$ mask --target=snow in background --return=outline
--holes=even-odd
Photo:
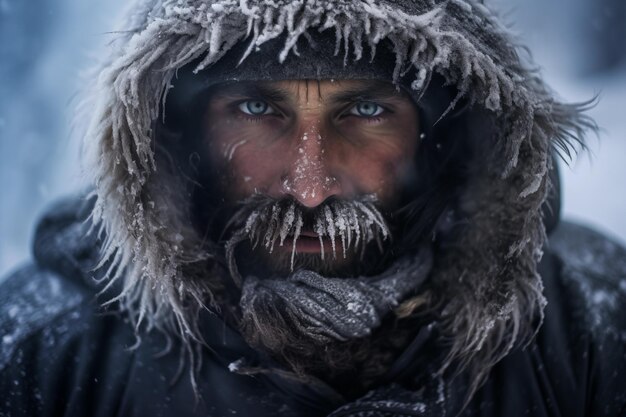
[[[29,258],[29,247],[35,221],[48,202],[83,187],[79,168],[77,140],[71,138],[70,122],[76,94],[85,80],[81,75],[90,61],[112,38],[116,15],[125,2],[118,0],[97,1],[91,0],[0,0],[0,191],[0,277]],[[600,141],[590,140],[591,158],[584,156],[562,170],[565,217],[585,222],[626,244],[626,71],[626,1],[619,0],[486,0],[497,5],[523,42],[529,45],[548,82],[567,101],[584,101],[600,92],[600,104],[591,112],[603,129]]]
[[[626,0],[487,0],[488,3],[496,4],[507,22],[514,22],[513,28],[519,39],[530,48],[548,83],[566,101],[585,101],[599,94],[599,103],[590,113],[602,129],[598,138],[589,137],[589,154],[583,154],[569,165],[561,164],[563,206],[562,211],[564,218],[587,224],[626,245],[626,23]]]
[[[121,0],[94,1],[90,0],[0,0],[0,189],[4,191],[0,195],[0,278],[28,258],[35,221],[46,205],[56,198],[83,187],[80,176],[77,140],[71,140],[70,124],[79,88],[85,81],[84,70],[87,64],[112,38],[116,10],[125,3]]]

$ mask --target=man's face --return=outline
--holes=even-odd
[[[407,94],[391,84],[376,81],[338,80],[313,81],[288,81],[226,84],[219,86],[211,96],[204,118],[204,141],[227,204],[235,203],[256,194],[261,194],[274,199],[292,199],[304,210],[314,210],[332,199],[347,201],[373,195],[382,209],[391,211],[396,206],[398,193],[412,178],[419,133],[417,109]],[[331,243],[328,238],[320,238],[313,227],[305,223],[297,241],[277,246],[269,258],[279,258],[290,252],[318,257],[325,251],[330,253]],[[350,261],[342,246],[330,262],[339,265]]]

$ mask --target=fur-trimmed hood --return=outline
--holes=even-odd
[[[300,53],[316,32],[330,33],[336,42],[328,53],[341,58],[347,71],[334,77],[350,77],[350,68],[375,66],[377,54],[386,53],[393,57],[388,81],[404,82],[418,101],[437,79],[454,88],[455,94],[438,115],[443,121],[462,101],[472,114],[458,135],[471,138],[473,153],[468,177],[453,210],[462,222],[453,240],[438,251],[431,277],[427,305],[438,312],[444,334],[448,335],[450,352],[443,367],[456,363],[462,368],[493,365],[514,346],[529,339],[540,320],[543,307],[542,284],[536,268],[546,236],[541,210],[550,190],[551,153],[556,147],[567,153],[593,123],[582,114],[585,106],[561,104],[533,70],[521,61],[515,41],[493,13],[479,0],[334,1],[330,0],[139,0],[126,12],[120,36],[113,44],[112,53],[105,58],[85,106],[90,122],[85,141],[89,157],[86,167],[92,173],[97,199],[92,218],[106,235],[101,265],[109,268],[105,280],[123,283],[122,293],[112,300],[126,310],[139,330],[141,324],[177,335],[187,343],[202,339],[193,321],[198,309],[210,307],[214,290],[220,286],[211,275],[211,253],[189,221],[191,202],[181,190],[179,179],[156,155],[159,144],[155,124],[159,120],[178,70],[193,63],[196,74],[211,70],[232,48],[241,48],[241,62],[271,41],[282,46],[274,51],[274,70],[287,61],[298,62]],[[423,297],[406,301],[397,313],[406,316],[423,306]],[[188,276],[201,265],[202,278]],[[317,73],[321,79],[330,74]]]

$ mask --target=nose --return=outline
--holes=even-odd
[[[325,138],[317,123],[310,123],[297,137],[292,157],[288,162],[287,169],[283,177],[281,187],[283,193],[292,196],[305,207],[313,208],[319,205],[328,198],[341,193],[340,181],[335,177],[330,161],[331,155],[326,154]]]

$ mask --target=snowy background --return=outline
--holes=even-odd
[[[71,136],[70,122],[79,87],[85,82],[84,69],[113,36],[116,13],[125,2],[121,0],[94,1],[84,0],[0,0],[0,190],[4,190],[0,195],[0,277],[27,259],[35,220],[49,202],[81,187],[77,140]],[[626,0],[486,0],[496,5],[521,40],[529,46],[549,83],[565,100],[576,101],[586,100],[600,93],[600,104],[591,112],[603,129],[600,139],[591,138],[591,157],[583,156],[561,171],[564,184],[564,217],[591,225],[626,244],[626,17]]]

